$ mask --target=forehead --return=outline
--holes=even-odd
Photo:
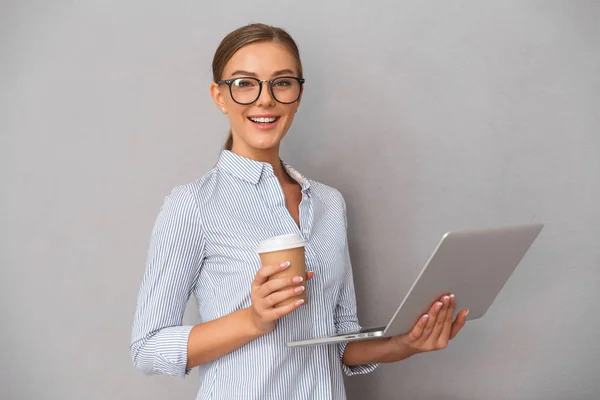
[[[255,73],[258,77],[263,79],[270,78],[273,72],[288,69],[292,70],[296,75],[298,72],[296,61],[288,49],[283,45],[277,43],[267,42],[255,43],[246,46],[237,51],[227,63],[223,72],[223,76],[227,77],[236,71],[241,70]]]

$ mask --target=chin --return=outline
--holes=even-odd
[[[257,132],[252,132],[244,138],[246,143],[249,147],[254,148],[260,150],[268,150],[273,149],[278,147],[281,141],[285,135],[284,135],[279,132],[269,132],[259,131]]]
[[[254,141],[249,141],[249,146],[259,150],[268,150],[273,149],[278,147],[280,143],[280,140],[252,140]]]

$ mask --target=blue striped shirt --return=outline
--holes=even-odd
[[[188,339],[192,326],[182,326],[182,319],[189,296],[194,295],[202,322],[216,319],[251,305],[250,289],[252,281],[261,265],[256,249],[260,241],[278,235],[298,233],[307,241],[306,252],[307,270],[316,272],[315,277],[306,284],[307,304],[279,320],[274,331],[258,338],[232,352],[199,367],[201,385],[196,399],[258,400],[273,399],[346,399],[343,376],[372,372],[378,365],[348,367],[341,363],[346,344],[333,344],[289,349],[285,342],[359,330],[352,271],[348,251],[345,201],[338,190],[304,177],[288,165],[283,163],[289,175],[301,185],[300,229],[287,210],[283,192],[270,164],[247,159],[224,149],[215,168],[194,182],[174,188],[164,201],[152,231],[146,268],[141,284],[132,332],[131,354],[135,367],[149,374],[165,374],[182,378],[190,372],[186,368]]]

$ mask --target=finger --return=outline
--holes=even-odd
[[[290,262],[286,261],[278,265],[270,265],[261,267],[256,274],[253,283],[253,287],[257,287],[263,284],[268,281],[269,277],[276,273],[286,269],[290,266]]]
[[[273,308],[269,310],[266,314],[267,318],[271,320],[275,320],[280,318],[290,313],[304,304],[304,301],[301,299],[292,303],[282,306]]]
[[[414,326],[411,330],[408,335],[408,338],[410,342],[414,342],[418,341],[421,337],[425,329],[427,323],[430,316],[427,314],[423,314],[425,315],[422,315]]]
[[[431,330],[430,338],[437,341],[444,327],[446,320],[446,316],[448,311],[449,303],[449,296],[443,296],[441,300],[443,304],[438,314],[432,332]]]
[[[315,274],[313,271],[308,271],[306,275],[306,279],[307,281],[313,278]]]
[[[453,319],[456,302],[455,294],[450,294],[449,299],[449,304],[448,309],[446,313],[446,316],[443,329],[440,335],[440,339],[449,340],[451,330],[452,326],[452,319]]]
[[[272,279],[264,283],[257,289],[257,293],[260,298],[264,298],[279,290],[287,288],[290,286],[296,286],[303,282],[303,278],[299,276],[287,276],[289,277],[284,277]]]
[[[458,314],[456,319],[452,325],[451,331],[450,334],[450,340],[454,338],[460,331],[464,326],[466,322],[466,317],[469,311],[468,309],[464,309]]]
[[[270,308],[279,303],[290,298],[298,295],[304,292],[305,288],[304,286],[297,286],[297,287],[284,290],[273,293],[266,297],[264,303],[266,306],[266,308]]]
[[[432,305],[429,311],[429,317],[425,328],[423,333],[420,338],[422,342],[428,339],[431,333],[434,328],[439,312],[443,305],[444,304],[438,301]]]

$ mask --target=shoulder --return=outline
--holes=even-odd
[[[213,168],[202,176],[190,182],[180,184],[172,187],[170,191],[165,197],[162,209],[169,209],[173,212],[178,214],[197,215],[200,207],[213,192],[216,186],[217,174],[216,168]]]
[[[347,208],[344,196],[338,189],[314,180],[309,179],[311,190],[311,196],[313,197],[313,201],[317,201],[321,205],[315,215],[318,218],[323,219],[330,228],[337,227],[341,229],[347,229],[348,225],[347,212]]]
[[[172,190],[176,192],[181,191],[187,192],[190,197],[195,199],[195,200],[199,205],[204,203],[209,198],[210,198],[217,188],[219,180],[219,171],[217,167],[214,167],[202,176],[190,182],[177,186]]]
[[[327,206],[338,208],[345,213],[346,205],[344,197],[341,192],[337,189],[320,182],[311,179],[307,179],[310,183],[312,193],[320,199]]]

